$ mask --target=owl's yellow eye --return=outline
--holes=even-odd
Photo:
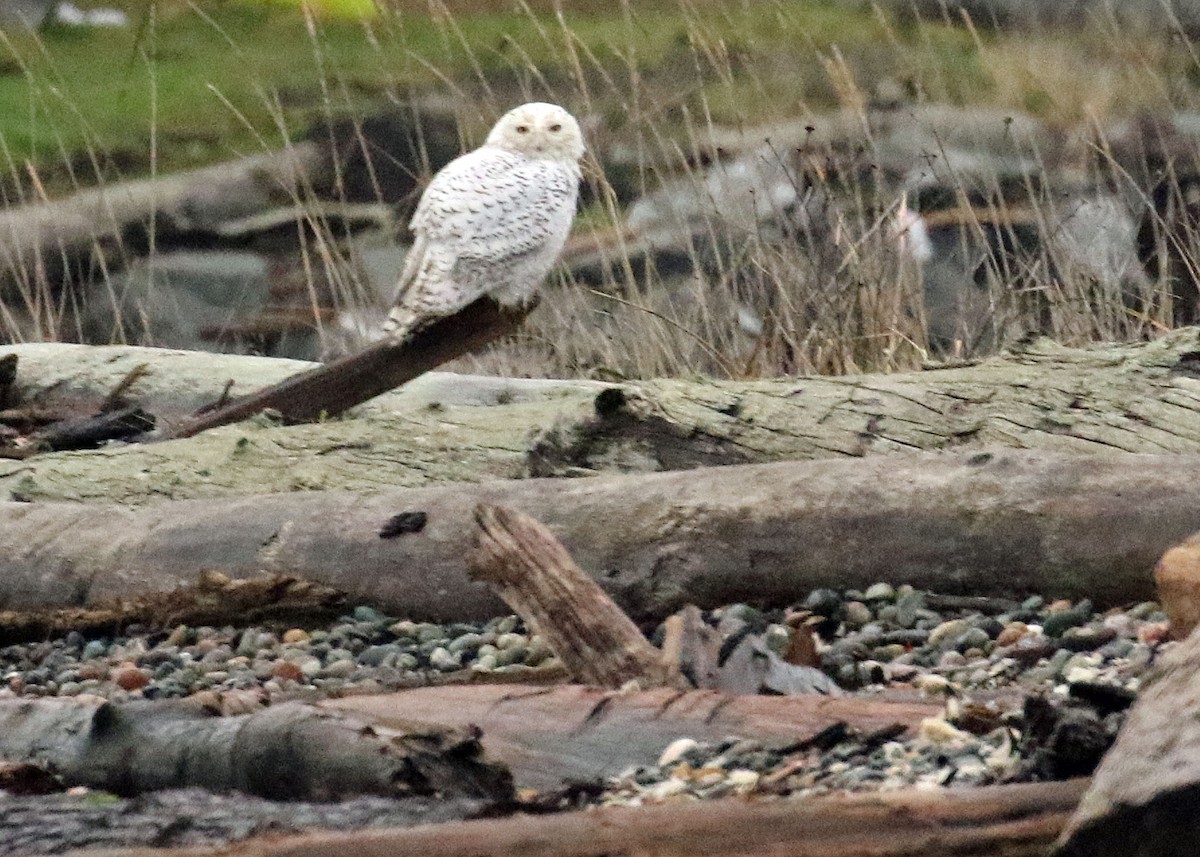
[[[556,133],[562,130],[562,124],[555,124],[551,125],[549,129],[552,133]]]
[[[518,125],[515,130],[520,134],[528,133],[529,129],[527,125]]]

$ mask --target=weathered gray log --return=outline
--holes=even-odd
[[[10,296],[48,284],[55,285],[66,271],[90,265],[96,256],[117,267],[123,254],[137,256],[137,251],[123,247],[124,236],[154,222],[162,232],[219,232],[220,225],[276,206],[297,205],[315,189],[327,185],[334,174],[327,148],[315,142],[299,142],[282,151],[247,157],[237,161],[159,178],[109,184],[59,200],[33,203],[0,211],[0,285]]]
[[[196,786],[217,791],[235,790],[270,798],[327,799],[359,794],[398,796],[439,793],[504,800],[511,796],[511,778],[505,768],[483,759],[473,732],[430,727],[419,730],[391,730],[354,717],[300,703],[286,703],[243,716],[215,717],[205,714],[199,706],[180,701],[140,702],[119,705],[91,697],[61,700],[0,700],[0,759],[38,764],[61,777],[68,785],[83,785],[125,795],[160,789]]]
[[[582,782],[617,775],[631,766],[653,764],[667,745],[682,735],[705,741],[718,741],[733,734],[779,745],[801,741],[840,721],[865,734],[900,724],[913,731],[924,718],[939,716],[944,708],[939,702],[854,697],[786,696],[734,696],[714,691],[659,689],[619,693],[575,684],[544,689],[512,684],[411,689],[395,694],[357,696],[325,701],[320,706],[362,717],[386,727],[413,729],[427,727],[466,729],[473,725],[482,729],[481,743],[487,756],[507,765],[518,788],[555,789],[567,782]]]
[[[1200,706],[1200,630],[1171,650],[1139,689],[1139,698],[1128,714],[1120,734],[1094,774],[1093,781],[1061,839],[1057,853],[1061,857],[1183,857],[1195,854],[1200,837],[1200,818],[1194,810],[1200,797],[1200,722],[1195,715]]]
[[[19,857],[60,854],[69,849],[88,849],[89,857],[100,857],[99,849],[138,848],[154,842],[156,848],[219,847],[256,835],[277,837],[317,829],[343,830],[385,826],[395,828],[460,820],[479,816],[491,809],[488,801],[473,798],[409,797],[401,799],[367,796],[331,802],[270,801],[238,793],[220,794],[194,788],[152,792],[127,798],[92,793],[31,796],[8,795],[0,803],[0,855]]]
[[[201,570],[217,569],[239,578],[266,572],[307,578],[343,591],[352,603],[369,602],[406,617],[447,620],[496,615],[504,606],[483,584],[469,582],[465,562],[474,531],[472,512],[479,502],[504,503],[544,521],[581,565],[635,618],[663,617],[689,602],[704,607],[744,600],[779,605],[794,603],[816,586],[863,587],[881,579],[953,594],[1017,596],[1025,592],[1091,598],[1103,606],[1153,597],[1153,566],[1165,549],[1200,528],[1200,456],[1089,456],[998,449],[990,453],[926,454],[782,463],[588,479],[521,480],[372,492],[304,492],[218,500],[183,501],[139,508],[55,503],[0,503],[0,607],[70,606],[192,583]],[[416,531],[381,539],[385,524],[407,512]],[[378,462],[383,478],[392,463]]]
[[[48,610],[0,611],[0,645],[42,640],[74,631],[84,634],[117,633],[129,624],[139,623],[161,628],[179,625],[217,625],[259,622],[285,622],[291,624],[306,620],[331,619],[344,608],[344,597],[335,589],[295,578],[269,575],[233,581],[216,571],[202,572],[194,587],[184,587],[166,592],[152,592],[89,607],[64,607]]]
[[[1084,787],[1085,781],[1009,785],[928,793],[905,791],[787,801],[759,802],[733,799],[642,807],[611,807],[551,816],[529,816],[421,826],[408,829],[313,834],[286,838],[256,838],[224,849],[194,848],[171,850],[147,848],[94,852],[68,852],[75,857],[274,857],[322,857],[334,853],[348,857],[389,857],[400,854],[434,857],[602,857],[619,854],[631,857],[782,857],[962,857],[967,854],[1000,857],[1043,857]]]
[[[663,686],[669,676],[663,653],[654,647],[593,579],[580,569],[549,530],[533,518],[501,506],[482,504],[474,512],[479,528],[475,546],[467,559],[472,579],[487,583],[526,623],[532,632],[543,636],[577,682],[616,690],[632,680],[644,688]]]
[[[354,419],[288,427],[244,423],[207,432],[187,441],[42,456],[0,467],[0,497],[152,503],[165,499],[322,488],[370,489],[494,478],[685,468],[703,465],[854,456],[886,452],[1005,446],[1100,454],[1200,451],[1200,338],[1193,327],[1151,343],[1069,350],[1042,339],[973,366],[885,376],[811,377],[752,382],[648,381],[608,387],[590,382],[536,382],[436,375],[364,407]],[[255,385],[239,383],[232,393],[248,392],[262,380],[312,364],[140,349],[99,348],[93,357],[81,347],[37,345],[13,348],[21,357],[17,383],[48,400],[91,388],[99,400],[136,364],[150,362],[150,374],[130,390],[130,399],[158,416],[155,399],[189,400],[212,401],[244,365],[255,374]]]

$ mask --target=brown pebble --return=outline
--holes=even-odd
[[[150,679],[142,670],[131,664],[127,664],[117,668],[112,675],[113,681],[121,688],[127,691],[139,690],[149,684]]]
[[[289,661],[280,661],[275,664],[272,670],[272,675],[277,678],[299,682],[303,680],[304,674],[299,666]]]
[[[1060,599],[1052,602],[1047,606],[1046,611],[1049,614],[1055,614],[1065,612],[1071,610],[1073,605],[1071,601],[1067,599]]]
[[[19,695],[24,692],[26,685],[25,680],[19,676],[14,676],[8,681],[8,686],[14,693]]]
[[[1185,639],[1200,622],[1200,533],[1167,551],[1158,562],[1154,572],[1158,593],[1158,599],[1169,619],[1171,636],[1178,640]]]
[[[302,629],[298,628],[292,628],[283,633],[282,640],[283,643],[300,643],[308,641],[310,638],[308,633]]]
[[[106,680],[109,676],[109,670],[107,666],[102,664],[85,664],[80,666],[77,672],[79,680]]]
[[[1014,622],[1005,627],[996,638],[996,642],[998,646],[1009,646],[1015,643],[1028,633],[1028,626],[1023,623],[1018,622]]]
[[[1166,622],[1147,622],[1138,627],[1137,636],[1140,642],[1150,645],[1155,645],[1171,638],[1180,639],[1175,634],[1170,624]]]

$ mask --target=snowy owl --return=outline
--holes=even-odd
[[[575,212],[584,146],[578,123],[565,109],[551,103],[528,103],[506,113],[491,130],[483,146],[452,161],[434,176],[419,202],[410,224],[415,237],[398,282],[395,303],[383,328],[398,339],[438,317],[451,314],[487,294],[504,306],[527,304],[556,261],[568,235]]]

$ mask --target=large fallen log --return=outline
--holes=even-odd
[[[223,224],[277,206],[297,205],[316,188],[327,187],[335,176],[327,147],[312,141],[297,143],[284,150],[170,176],[109,184],[60,200],[37,202],[0,211],[0,284],[10,295],[56,285],[67,275],[104,264],[114,268],[144,252],[142,239],[128,243],[131,236],[153,228],[165,235],[181,232],[216,235]]]
[[[754,382],[650,381],[614,385],[434,375],[364,407],[352,419],[293,427],[247,422],[166,444],[101,449],[86,455],[52,453],[0,468],[0,496],[144,503],[166,499],[333,487],[363,489],[535,475],[570,475],[946,449],[1004,446],[1099,454],[1134,452],[1200,453],[1200,339],[1193,327],[1151,343],[1070,349],[1040,339],[973,366],[882,376],[798,378]],[[165,422],[219,396],[230,379],[236,396],[313,364],[156,350],[36,345],[12,348],[20,357],[16,387],[33,403],[86,393],[101,401],[136,364],[150,364],[126,397]]]
[[[491,798],[501,802],[511,799],[511,779],[506,769],[484,759],[474,732],[436,727],[393,730],[348,715],[302,703],[286,703],[241,716],[217,717],[207,714],[199,705],[177,700],[112,704],[95,696],[58,700],[0,700],[0,759],[37,764],[58,776],[68,785],[81,785],[125,795],[160,789],[196,786],[216,791],[239,791],[264,797],[327,800],[349,795],[370,794],[392,796],[441,794]]]
[[[530,816],[424,826],[407,829],[253,839],[227,848],[162,850],[149,848],[99,852],[68,852],[76,857],[285,857],[324,857],[332,852],[346,857],[392,857],[400,854],[433,857],[583,857],[727,857],[960,857],[977,854],[998,857],[1043,857],[1086,785],[1077,781],[1014,785],[925,793],[909,791],[798,801],[749,802],[737,799],[636,808],[616,807],[544,817]]]
[[[508,767],[518,788],[555,789],[567,782],[585,782],[615,776],[631,766],[653,764],[667,745],[681,736],[716,742],[732,734],[783,745],[803,740],[838,722],[867,734],[899,724],[911,731],[925,718],[941,715],[943,705],[933,702],[822,696],[734,696],[713,691],[679,691],[664,688],[623,693],[576,685],[543,688],[494,685],[418,688],[393,694],[346,697],[319,703],[322,707],[363,717],[374,723],[401,730],[437,727],[455,729],[479,726],[484,753]]]
[[[497,615],[504,606],[483,584],[469,581],[464,562],[474,535],[473,510],[480,501],[509,505],[546,523],[579,563],[635,619],[661,618],[690,602],[705,607],[742,600],[777,605],[793,604],[817,586],[864,587],[881,579],[951,594],[1015,596],[1024,592],[1090,598],[1102,606],[1153,597],[1152,568],[1163,551],[1200,528],[1200,458],[1193,456],[1098,457],[1002,450],[991,453],[914,455],[783,463],[589,479],[522,480],[373,492],[303,492],[221,500],[187,501],[138,508],[54,503],[0,503],[0,608],[71,606],[189,584],[208,568],[240,578],[267,572],[310,579],[345,592],[352,603],[371,603],[409,618],[451,620]]]
[[[1200,836],[1200,819],[1195,810],[1200,794],[1200,723],[1195,714],[1200,708],[1200,632],[1194,632],[1169,653],[1139,689],[1139,699],[1130,710],[1115,744],[1106,754],[1055,852],[1061,857],[1126,857],[1130,855],[1153,855],[1157,857],[1183,857],[1196,854]]]

